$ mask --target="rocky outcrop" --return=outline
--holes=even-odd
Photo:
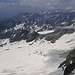
[[[29,42],[35,40],[36,41],[39,35],[37,32],[31,32],[33,33],[29,33],[27,36],[26,42]]]
[[[50,41],[52,42],[50,43],[55,43],[55,41],[59,39],[59,38],[65,34],[70,34],[74,32],[75,30],[73,29],[58,29],[56,30],[52,33],[51,33],[44,35],[40,35],[39,37],[40,39],[45,38],[45,40]]]
[[[75,68],[75,49],[72,50],[68,53],[68,55],[67,55],[66,60],[61,63],[58,68],[65,68],[64,70],[64,75],[70,75]],[[65,67],[66,67],[66,68]]]
[[[13,30],[5,32],[1,32],[0,35],[0,39],[4,39],[9,38],[10,40],[10,42],[21,41],[22,40],[26,40],[26,42],[29,42],[34,40],[37,41],[39,39],[43,39],[43,38],[48,41],[51,41],[51,43],[55,43],[56,41],[57,40],[62,36],[65,34],[70,34],[74,32],[75,32],[75,30],[73,29],[56,29],[54,32],[46,34],[38,34],[38,33],[34,31],[32,32],[25,29],[19,29],[17,30]]]
[[[26,42],[30,42],[31,41],[36,40],[36,38],[37,38],[39,34],[36,32],[32,32],[31,34],[31,32],[24,29],[18,29],[18,30],[14,32],[10,38],[10,42],[21,41],[22,40],[26,40]]]
[[[10,42],[21,41],[23,38],[23,40],[27,39],[27,34],[28,36],[29,31],[21,29],[16,30],[18,31],[13,32],[13,33],[10,38]]]

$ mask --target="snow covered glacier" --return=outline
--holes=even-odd
[[[61,57],[61,54],[74,48],[75,46],[75,32],[71,33],[73,34],[65,34],[62,36],[57,40],[56,41],[55,43],[51,43],[51,42],[44,39],[41,39],[40,41],[40,39],[35,42],[33,41],[28,43],[27,44],[25,40],[18,41],[11,43],[10,44],[8,39],[2,40],[0,42],[2,44],[7,42],[7,44],[2,47],[0,47],[0,75],[63,75],[63,73],[62,69],[59,69],[58,67],[60,63],[64,60],[65,60],[65,57],[62,55]],[[39,34],[44,34],[44,33],[46,34],[48,32],[49,34],[49,31],[46,31],[46,32],[39,32]],[[53,32],[52,30],[51,32]]]

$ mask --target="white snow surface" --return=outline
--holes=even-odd
[[[16,25],[14,28],[14,30],[22,29],[23,28],[24,30],[24,24],[26,23],[21,23],[23,24]]]
[[[63,54],[62,53],[74,48],[75,46],[75,32],[71,34],[66,34],[64,35],[53,44],[48,41],[43,40],[39,40],[34,43],[31,45],[29,45],[33,42],[28,43],[27,44],[25,40],[19,41],[21,42],[8,43],[2,47],[0,47],[0,75],[63,75],[63,73],[62,69],[58,69],[59,64],[66,58],[59,57],[59,54]]]
[[[39,34],[46,34],[54,32],[54,30],[47,30],[43,31],[37,33]]]
[[[71,24],[73,25],[67,26],[59,26],[55,28],[59,29],[75,29],[75,23]]]

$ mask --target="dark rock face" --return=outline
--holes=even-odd
[[[39,35],[37,32],[32,32],[34,33],[29,33],[27,36],[26,42],[29,42],[35,40],[36,42],[36,40]]]
[[[3,30],[13,28],[16,24],[17,23],[13,20],[8,19],[10,20],[4,20],[6,21],[2,20],[4,21],[0,21],[0,31]]]
[[[34,40],[37,41],[37,39],[41,39],[45,38],[45,40],[50,41],[52,42],[50,43],[55,43],[56,41],[57,40],[62,36],[65,34],[70,34],[74,32],[75,32],[75,30],[73,29],[56,29],[54,32],[46,34],[41,35],[43,34],[38,34],[38,33],[34,31],[31,33],[32,32],[25,29],[19,29],[17,30],[13,30],[5,32],[1,32],[0,35],[0,39],[4,39],[9,38],[10,40],[10,42],[21,41],[22,40],[26,40],[26,42],[29,42]]]
[[[66,69],[64,71],[64,75],[70,75],[75,68],[75,49],[74,49],[70,51],[67,56],[65,61],[64,61],[60,64],[58,68],[61,68],[62,67]],[[67,68],[65,68],[65,67],[66,67]]]
[[[34,32],[31,33],[31,32],[24,29],[17,29],[19,30],[14,30],[8,31],[5,33],[6,32],[1,32],[0,35],[0,39],[4,39],[9,38],[10,40],[10,42],[21,41],[22,40],[26,40],[26,42],[30,42],[31,41],[36,40],[36,38],[40,35],[38,33],[34,31]]]
[[[52,33],[51,33],[44,35],[40,35],[40,39],[44,38],[45,36],[45,40],[50,41],[52,42],[50,43],[55,43],[55,41],[59,39],[59,38],[65,34],[70,34],[74,32],[75,30],[71,29],[58,29],[56,30]]]
[[[23,39],[24,41],[27,37],[27,33],[28,35],[29,31],[21,29],[17,29],[19,30],[15,31],[15,33],[13,33],[10,39],[10,43],[11,42],[19,41]]]
[[[62,75],[68,75],[72,73],[72,72],[75,68],[75,63],[73,63],[71,64],[66,66],[65,71],[64,69],[64,74]]]
[[[0,32],[0,39],[4,39],[9,38],[11,37],[12,31],[7,31],[9,32],[4,33],[6,32]]]
[[[22,40],[26,40],[26,42],[30,42],[31,41],[36,40],[36,38],[37,38],[39,34],[36,32],[29,33],[31,32],[23,29],[17,29],[19,30],[15,31],[16,32],[12,34],[10,38],[10,42],[21,41]]]

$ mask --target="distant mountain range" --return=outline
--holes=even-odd
[[[69,33],[73,33],[75,30],[75,12],[56,12],[52,13],[48,12],[42,12],[38,13],[20,13],[13,17],[6,19],[0,20],[0,39],[3,39],[10,38],[10,42],[13,42],[22,40],[22,39],[27,41],[28,42],[35,40],[37,40],[37,38],[43,39],[44,37],[47,41],[51,41],[53,43],[63,35]],[[45,34],[43,35],[37,33],[41,31],[45,31],[47,30],[54,30],[54,32],[49,34]]]
[[[50,12],[46,12],[34,13],[28,13],[22,12],[24,13],[20,13],[15,16],[14,16],[10,18],[0,20],[0,31],[7,29],[9,29],[15,27],[17,25],[22,24],[20,23],[25,23],[26,28],[32,26],[32,25],[36,25],[40,27],[43,26],[44,26],[45,29],[50,29],[52,26],[54,28],[56,26],[62,26],[60,25],[65,26],[63,25],[68,26],[74,24],[75,20],[75,12],[52,12],[54,13]]]

